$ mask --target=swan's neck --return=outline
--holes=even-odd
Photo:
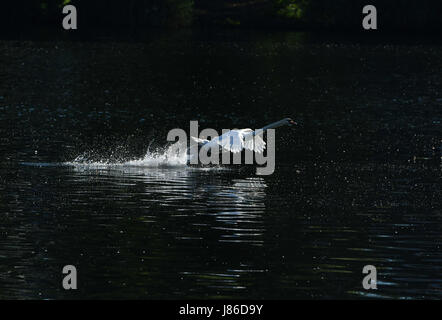
[[[264,127],[260,129],[256,129],[258,130],[254,131],[254,135],[258,135],[263,133],[264,132],[269,129],[273,129],[287,124],[287,122],[284,118],[283,120],[278,121],[265,126],[266,127]]]

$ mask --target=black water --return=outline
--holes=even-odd
[[[442,298],[441,197],[442,46],[429,43],[400,44],[330,41],[307,41],[304,34],[282,33],[240,38],[225,36],[212,40],[168,35],[141,41],[15,41],[0,41],[0,299],[122,298],[401,298]],[[201,128],[258,127],[290,115],[300,123],[297,129],[281,128],[277,131],[275,172],[269,176],[256,176],[253,166],[224,166],[215,168],[100,166],[66,164],[80,155],[94,161],[121,162],[144,157],[148,147],[156,149],[166,145],[166,133],[173,128],[188,128],[190,120],[198,120]],[[78,271],[78,291],[65,291],[62,287],[62,266],[74,264]],[[362,289],[362,267],[373,264],[378,270],[378,290]]]

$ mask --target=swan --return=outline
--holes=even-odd
[[[224,150],[233,153],[238,153],[245,149],[253,151],[257,153],[261,153],[264,151],[266,144],[261,136],[266,130],[275,128],[286,125],[289,126],[297,125],[297,123],[290,118],[285,118],[279,121],[274,122],[260,129],[254,130],[249,128],[243,129],[234,129],[227,132],[210,140],[191,137],[194,141],[196,141],[200,147],[207,150],[211,148],[215,145],[219,145]]]

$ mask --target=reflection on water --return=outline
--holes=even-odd
[[[17,180],[7,188],[20,188],[21,198],[10,199],[8,206],[14,214],[13,223],[19,222],[20,228],[16,234],[8,234],[1,243],[8,264],[3,264],[3,269],[9,268],[13,252],[21,269],[15,271],[17,277],[33,278],[31,270],[38,259],[40,265],[48,267],[55,274],[47,274],[54,281],[59,273],[55,268],[72,260],[68,257],[73,252],[78,269],[88,268],[88,286],[99,288],[100,294],[106,294],[104,288],[114,284],[116,288],[126,287],[131,278],[145,274],[144,281],[150,282],[144,289],[147,296],[170,296],[170,288],[148,289],[153,285],[161,285],[165,265],[169,271],[175,269],[182,284],[195,281],[214,290],[225,286],[233,291],[244,286],[236,283],[244,272],[264,272],[249,267],[246,263],[235,264],[225,271],[221,257],[216,258],[218,248],[224,243],[239,244],[242,251],[248,246],[262,246],[265,229],[263,220],[266,182],[260,177],[241,177],[224,168],[170,168],[166,169],[103,165],[61,165],[40,163],[36,164],[23,163],[20,168],[27,177],[23,180]],[[52,298],[62,292],[45,291],[41,278],[27,294],[36,297]],[[11,281],[9,291],[2,294],[5,298],[24,284]],[[221,263],[219,271],[208,272],[205,266],[209,263],[217,264],[217,260]],[[30,258],[33,263],[21,267],[21,262]],[[131,295],[141,294],[138,289],[128,290]],[[222,248],[226,255],[237,254]],[[59,288],[49,279],[44,279],[50,284]],[[12,273],[7,272],[8,279],[12,279]],[[112,296],[124,294],[113,291]],[[33,242],[43,234],[44,238]],[[101,260],[107,261],[99,266]],[[79,234],[79,230],[88,230]],[[124,269],[119,268],[127,263]],[[36,279],[42,276],[35,274]]]
[[[193,38],[172,44],[169,40],[141,43],[69,42],[0,42],[3,71],[0,83],[0,290],[0,298],[247,298],[442,298],[442,284],[440,147],[442,51],[437,45],[368,45],[319,43],[299,44],[295,33],[273,36],[205,42]],[[202,128],[258,127],[289,115],[302,123],[295,131],[276,130],[276,169],[271,176],[256,176],[254,168],[246,166],[188,167],[178,159],[172,167],[164,153],[148,153],[166,146],[166,133],[173,128],[188,128],[189,120],[198,120]],[[79,275],[78,291],[62,290],[62,266],[75,264]],[[378,290],[373,292],[362,290],[363,265],[374,264],[378,271]]]
[[[41,164],[35,165],[24,164],[13,168],[15,178],[4,185],[2,207],[3,213],[0,246],[2,298],[66,298],[71,297],[104,298],[238,297],[309,298],[353,297],[394,298],[439,297],[442,283],[439,279],[440,245],[440,214],[437,210],[423,214],[403,206],[395,207],[395,199],[383,202],[383,207],[375,209],[355,204],[355,196],[363,204],[378,191],[348,188],[341,191],[348,194],[348,200],[338,204],[326,199],[328,191],[323,190],[327,181],[338,178],[331,167],[315,168],[298,167],[297,180],[291,180],[289,167],[280,167],[277,174],[267,177],[256,177],[253,173],[231,168],[149,168],[122,166],[57,165]],[[66,264],[75,264],[79,270],[81,287],[76,293],[61,291],[61,267]],[[367,292],[361,288],[362,267],[368,263],[378,267],[378,292]],[[347,179],[364,184],[372,168],[352,168],[365,179],[348,174]],[[317,186],[313,189],[309,178],[312,173],[318,174]],[[400,187],[401,180],[391,175],[390,182]]]

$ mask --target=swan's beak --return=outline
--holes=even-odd
[[[296,125],[298,124],[295,122],[296,121],[291,120],[289,122],[291,126]]]

